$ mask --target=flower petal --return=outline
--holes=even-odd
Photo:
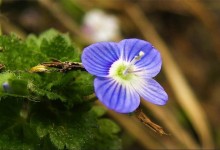
[[[149,43],[145,41],[137,39],[125,39],[123,40],[118,43],[118,48],[119,46],[120,51],[122,51],[122,56],[121,56],[124,61],[131,62],[134,58],[134,57],[138,55],[140,51],[143,51],[143,47],[145,49],[151,49],[152,45]]]
[[[139,70],[145,70],[145,77],[152,77],[150,78],[154,77],[160,72],[162,64],[162,59],[160,54],[157,50],[153,48],[153,49],[148,52],[150,53],[147,53],[143,56],[141,60],[138,61],[135,65],[138,69]]]
[[[132,81],[131,83],[132,85],[142,98],[145,99],[145,100],[157,105],[165,105],[168,99],[168,95],[167,94],[164,90],[162,86],[156,81],[153,79],[147,79],[141,78],[143,79],[137,79]]]
[[[96,95],[101,102],[108,107],[108,108],[120,113],[128,113],[132,112],[139,106],[140,102],[140,97],[136,91],[130,86],[126,86],[118,83],[113,79],[109,78],[102,78],[98,77],[94,80],[94,84],[95,90]]]
[[[145,76],[148,77],[153,77],[157,75],[161,69],[162,61],[159,51],[154,48],[150,43],[143,40],[135,39],[125,39],[118,43],[119,47],[120,50],[122,51],[121,58],[126,61],[130,62],[135,58],[133,57],[138,56],[140,51],[144,52],[144,56],[138,61],[135,64],[138,70],[146,70]]]
[[[119,59],[120,54],[120,50],[118,48],[116,43],[112,42],[98,42],[100,43],[96,43],[89,46],[84,49],[81,59],[82,59],[82,63],[85,68],[89,73],[100,77],[104,77],[108,75],[110,66],[112,65],[112,63]]]

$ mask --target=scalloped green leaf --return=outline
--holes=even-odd
[[[80,52],[78,47],[71,42],[68,34],[62,34],[53,29],[43,33],[38,36],[34,35],[30,35],[26,40],[22,40],[14,35],[0,36],[0,63],[6,66],[0,73],[0,118],[1,122],[0,127],[0,149],[82,149],[86,150],[93,149],[120,149],[121,142],[118,133],[120,130],[114,122],[101,118],[105,114],[105,110],[93,106],[93,102],[87,97],[94,93],[93,84],[94,77],[88,73],[83,71],[73,71],[65,73],[55,71],[39,73],[30,73],[29,70],[33,67],[44,62],[51,61],[51,57],[62,61],[80,61]],[[10,90],[6,90],[2,85],[7,82]]]

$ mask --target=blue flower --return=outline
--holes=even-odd
[[[6,91],[6,93],[10,91],[10,86],[8,82],[4,82],[2,85],[2,86],[4,90],[5,93]]]
[[[125,39],[118,43],[112,42],[101,42],[93,44],[85,48],[82,55],[82,63],[86,70],[91,74],[96,76],[94,82],[94,86],[96,95],[100,101],[110,109],[120,113],[128,113],[132,112],[137,109],[140,104],[140,97],[154,104],[159,105],[164,105],[168,99],[168,96],[164,90],[158,82],[152,78],[157,75],[161,69],[162,61],[160,54],[150,43],[142,40],[136,39]]]

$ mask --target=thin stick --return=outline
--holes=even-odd
[[[163,146],[160,141],[156,141],[148,134],[146,134],[146,131],[142,128],[141,127],[138,121],[127,115],[117,113],[108,109],[107,108],[107,113],[116,121],[121,125],[123,129],[127,130],[129,134],[130,134],[135,138],[137,139],[137,143],[138,142],[146,149],[152,149],[152,148],[157,149],[166,148],[164,149],[168,148]],[[96,104],[104,106],[98,101],[96,101]]]
[[[136,117],[145,125],[147,126],[155,132],[161,135],[170,135],[166,133],[161,126],[158,125],[151,121],[142,110],[140,107],[135,111],[135,113]]]

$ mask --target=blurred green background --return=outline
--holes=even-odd
[[[104,17],[95,21],[90,17],[91,22],[99,22],[98,29],[102,27],[101,23],[108,22],[105,20],[109,15],[114,18],[112,23],[116,25],[105,24],[103,32],[113,27],[115,35],[106,40],[117,41],[126,38],[137,38],[144,39],[151,42],[162,53],[163,61],[163,65],[162,72],[155,78],[162,84],[169,96],[168,104],[162,107],[143,102],[142,105],[145,113],[150,117],[152,121],[162,126],[166,132],[171,135],[165,136],[160,136],[139,122],[135,117],[125,115],[117,114],[111,111],[108,112],[109,117],[115,120],[122,128],[121,134],[123,145],[123,149],[127,150],[136,149],[180,149],[220,148],[220,130],[219,126],[220,122],[220,29],[220,1],[216,0],[107,0],[14,0],[1,0],[0,9],[0,17],[1,33],[4,34],[16,33],[22,40],[30,33],[39,34],[44,31],[53,28],[65,33],[69,33],[73,42],[77,43],[82,48],[94,42],[98,41],[87,26],[85,22],[85,16],[94,9],[103,11]]]

